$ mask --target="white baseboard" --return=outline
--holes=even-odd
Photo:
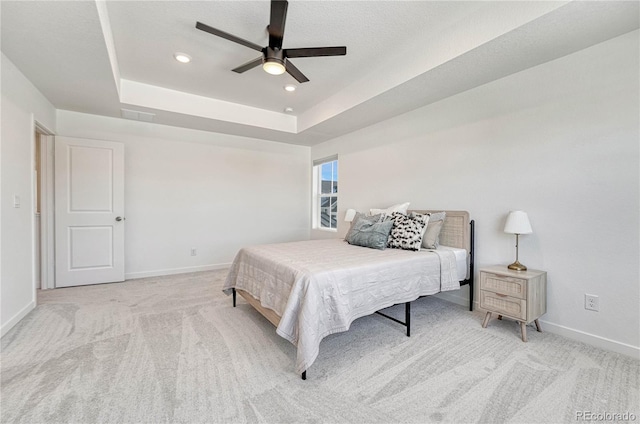
[[[222,264],[216,264],[204,265],[189,267],[177,268],[158,270],[126,273],[125,278],[126,280],[160,276],[179,274],[195,272],[207,271],[223,269],[231,267],[231,263],[224,263]]]
[[[543,331],[547,331],[561,336],[609,351],[625,355],[636,359],[640,359],[640,347],[634,346],[579,330],[571,328],[540,319]],[[478,301],[474,301],[474,311],[480,311],[484,314],[486,311],[481,308]],[[443,300],[449,300],[445,298]]]
[[[27,305],[19,312],[15,315],[7,322],[1,326],[0,337],[2,337],[10,330],[32,310],[35,309],[36,304],[35,301],[32,301]]]
[[[543,326],[543,331],[547,330],[552,333],[556,334],[606,350],[622,354],[636,359],[640,359],[640,347],[634,346],[585,332],[549,322],[548,321],[540,320]]]
[[[436,294],[434,296],[439,298],[448,302],[454,303],[457,305],[463,306],[469,309],[469,292],[466,290],[463,291],[461,287],[461,290],[453,290]],[[474,303],[474,308],[477,307],[476,302],[472,302]]]
[[[455,294],[446,292],[442,293],[440,293],[433,295],[438,298],[439,298],[448,302],[454,303],[457,305],[469,307],[469,299],[468,297],[460,296],[459,294]]]

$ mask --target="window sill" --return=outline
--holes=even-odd
[[[337,229],[325,228],[319,227],[315,227],[317,228],[313,228],[313,230],[327,232],[337,233]]]

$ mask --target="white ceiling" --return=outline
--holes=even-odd
[[[347,45],[347,56],[295,59],[291,60],[311,81],[300,85],[290,75],[270,76],[258,67],[239,75],[230,70],[260,55],[256,51],[195,29],[196,20],[264,46],[268,42],[269,1],[4,1],[0,2],[2,51],[58,109],[119,117],[123,108],[154,113],[157,123],[305,145],[312,145],[573,52],[639,28],[639,1],[516,1],[315,1],[293,0],[289,3],[283,48]],[[185,65],[173,60],[174,52],[187,52],[194,60]],[[295,93],[286,93],[282,87],[289,82],[299,86]],[[284,113],[284,107],[293,107],[294,113]]]

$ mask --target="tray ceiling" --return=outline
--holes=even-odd
[[[157,123],[304,145],[313,145],[570,53],[639,28],[638,1],[565,2],[537,1],[503,2],[409,1],[289,1],[283,48],[341,45],[347,45],[347,56],[293,59],[294,63],[311,81],[300,85],[290,75],[271,76],[259,67],[238,75],[230,70],[260,55],[256,51],[195,29],[196,20],[262,45],[266,45],[269,1],[1,1],[2,51],[57,108],[120,118],[122,109],[154,113],[153,120]],[[178,63],[173,56],[178,51],[193,57],[189,64]],[[294,93],[286,92],[282,86],[292,83],[298,87]]]

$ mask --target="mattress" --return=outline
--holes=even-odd
[[[468,254],[468,250],[464,249],[440,245],[436,250],[441,251],[451,251],[455,254],[456,268],[456,273],[458,281],[466,280],[468,271],[468,264],[467,260]]]
[[[460,288],[459,282],[466,277],[466,250],[442,247],[434,251],[425,250],[416,252],[393,249],[379,250],[350,245],[343,240],[331,239],[253,246],[241,249],[234,260],[223,288],[226,293],[230,293],[232,288],[244,290],[258,300],[262,306],[275,311],[281,318],[276,330],[278,334],[297,346],[296,371],[301,372],[307,369],[317,357],[320,341],[329,334],[348,330],[351,323],[358,318],[395,304],[412,301],[421,296]]]

